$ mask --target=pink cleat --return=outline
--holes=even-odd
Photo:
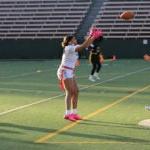
[[[72,114],[74,118],[74,119],[78,120],[82,120],[81,116],[80,116],[77,114]]]
[[[64,118],[64,119],[69,120],[73,122],[77,121],[76,120],[74,117],[74,114],[67,114],[69,115],[65,115]]]

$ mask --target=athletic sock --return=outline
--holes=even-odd
[[[71,114],[71,110],[66,110],[65,115],[67,115]]]
[[[72,112],[73,114],[77,114],[77,109],[73,109]]]

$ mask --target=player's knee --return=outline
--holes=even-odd
[[[77,95],[79,92],[79,88],[76,89]]]
[[[70,91],[70,94],[73,95],[74,95],[74,91],[73,87]]]
[[[72,89],[68,89],[67,91],[66,89],[66,95],[71,96],[73,95],[73,90]]]
[[[79,92],[78,88],[75,88],[73,92],[73,95],[77,96]]]

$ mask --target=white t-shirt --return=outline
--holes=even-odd
[[[78,52],[75,51],[76,47],[80,46],[78,45],[69,45],[65,47],[64,52],[62,58],[61,65],[59,66],[66,66],[71,68],[75,68],[75,65],[77,60],[79,56],[78,57]]]

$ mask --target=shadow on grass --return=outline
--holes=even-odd
[[[29,141],[25,140],[12,137],[0,137],[0,144],[1,148],[0,149],[5,150],[11,150],[9,149],[16,150],[54,150],[58,149],[60,150],[62,149],[62,145],[54,144],[38,144],[31,141]]]
[[[101,126],[115,128],[126,128],[133,129],[136,130],[134,129],[143,130],[150,130],[150,129],[141,127],[135,124],[129,124],[123,123],[105,122],[99,121],[89,120],[85,120],[82,122],[80,122],[80,124],[94,126]]]
[[[97,85],[96,87],[97,89],[93,88],[83,90],[82,93],[89,93],[87,92],[92,93],[98,94],[103,93],[108,93],[119,94],[117,93],[122,94],[131,94],[137,91],[137,89],[126,89],[128,88],[124,89],[123,89],[119,87],[116,89],[114,89],[110,87],[110,89],[106,89],[102,88],[101,87],[97,88]],[[140,93],[142,96],[146,96],[149,95],[149,91],[142,91],[144,92]]]
[[[84,140],[96,140],[104,141],[102,140],[109,141],[123,142],[136,143],[134,144],[138,143],[139,145],[139,143],[143,144],[150,145],[150,140],[142,139],[134,137],[125,136],[119,135],[110,134],[90,133],[91,134],[84,132],[86,133],[77,132],[73,132],[68,131],[60,133],[62,135],[69,136],[71,141],[71,137],[76,137],[84,138]],[[18,125],[9,123],[0,123],[0,127],[7,128],[15,128],[15,130],[19,129],[23,130],[27,130],[31,131],[40,132],[44,133],[46,135],[51,132],[56,132],[60,129],[51,129],[35,127],[26,126],[22,125]],[[11,133],[11,131],[9,132],[8,130],[4,130],[6,134],[4,137],[0,137],[0,144],[2,141],[8,143],[6,142],[11,142],[22,143],[29,144],[33,146],[37,145],[34,142],[22,139],[18,139],[18,137],[12,136],[12,139],[11,137],[7,137],[7,133]],[[89,124],[94,126],[95,124],[101,126],[107,126],[114,127],[112,126],[119,127],[117,126],[124,128],[124,127],[127,128],[126,126],[129,124],[112,123],[110,122],[101,122],[89,120],[87,120],[80,123],[82,124],[89,125]],[[129,128],[135,128],[135,126],[130,124]],[[16,132],[18,135],[18,132],[15,131],[14,130],[14,134]],[[35,140],[34,138],[33,140]],[[43,145],[42,143],[41,145]],[[111,125],[108,125],[109,124]]]
[[[15,134],[22,134],[22,132],[9,130],[5,129],[0,129],[0,130],[1,135],[2,133]]]
[[[0,127],[9,128],[9,129],[12,128],[18,129],[25,130],[33,131],[46,133],[51,132],[53,132],[57,130],[55,129],[50,129],[46,128],[34,127],[28,126],[20,125],[9,123],[0,123]]]
[[[102,140],[109,141],[124,142],[135,143],[137,143],[140,144],[138,143],[150,145],[150,140],[146,140],[137,138],[130,137],[117,135],[109,134],[104,134],[100,135],[96,134],[98,135],[94,134],[88,134],[80,133],[70,132],[66,132],[61,134],[66,135],[78,137],[86,138],[85,140],[89,139],[90,141],[94,139],[94,140],[98,141],[96,140],[104,141]]]
[[[0,123],[0,150],[2,147],[2,150],[11,150],[9,149],[18,150],[37,150],[48,150],[61,149],[59,144],[50,144],[52,145],[46,144],[38,144],[34,142],[35,139],[32,140],[29,133],[29,140],[28,137],[28,133],[27,135],[28,130],[32,134],[34,135],[34,132],[38,132],[46,134],[50,132],[54,132],[58,130],[54,129],[42,128],[36,127],[32,127],[23,125],[19,125],[10,123]],[[25,139],[24,135],[27,134]],[[20,134],[19,135],[19,136],[16,135]],[[20,135],[21,133],[22,135]],[[21,136],[23,135],[23,137]],[[17,131],[18,130],[20,131]]]

